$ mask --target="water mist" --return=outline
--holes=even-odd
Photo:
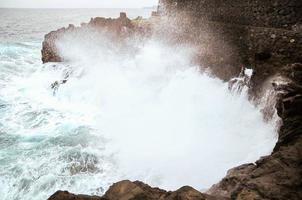
[[[127,41],[128,49],[118,49],[113,40],[92,31],[65,36],[58,44],[61,55],[69,61],[62,63],[36,64],[26,76],[12,76],[10,83],[0,91],[7,106],[4,114],[0,118],[5,145],[1,152],[1,171],[6,175],[0,177],[0,192],[4,199],[45,199],[57,190],[67,190],[71,192],[101,195],[113,183],[124,179],[141,180],[148,184],[170,190],[174,190],[186,184],[199,189],[205,189],[222,179],[230,168],[246,163],[256,161],[259,157],[270,154],[277,140],[274,123],[264,123],[261,111],[249,102],[245,93],[231,93],[228,89],[228,84],[199,71],[199,66],[192,65],[190,61],[194,49],[183,46],[170,46],[151,39],[142,43],[135,41]],[[67,78],[67,83],[60,85],[54,96],[50,85],[56,81],[60,82]],[[20,52],[20,63],[24,63],[23,57],[26,52]]]
[[[80,107],[84,114],[92,118],[92,126],[102,135],[109,140],[106,147],[115,157],[119,172],[125,178],[133,180],[141,180],[155,186],[160,186],[166,189],[176,189],[184,185],[191,185],[197,188],[207,188],[225,176],[227,170],[238,165],[256,161],[259,157],[270,153],[276,141],[274,124],[264,124],[260,111],[248,101],[245,93],[239,94],[231,94],[226,84],[219,80],[200,73],[198,66],[192,66],[190,60],[193,49],[182,46],[168,46],[151,39],[143,45],[134,44],[138,51],[133,55],[119,53],[107,47],[112,43],[101,37],[96,40],[94,36],[84,42],[78,34],[71,37],[65,37],[59,44],[62,55],[68,59],[75,66],[75,71],[80,69],[84,75],[79,78],[72,78],[68,84],[61,87],[57,98],[75,106],[76,111]]]

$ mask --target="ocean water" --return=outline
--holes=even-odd
[[[231,93],[228,89],[228,84],[199,71],[199,67],[190,65],[190,57],[193,50],[188,47],[171,47],[153,39],[142,45],[137,43],[138,50],[135,55],[127,56],[111,50],[107,39],[87,33],[62,40],[59,45],[61,54],[69,58],[70,63],[54,63],[42,64],[40,52],[44,34],[70,24],[78,25],[96,16],[117,17],[121,9],[0,9],[0,200],[39,200],[46,199],[57,190],[67,190],[71,192],[101,195],[114,182],[125,179],[139,180],[171,191],[185,185],[191,185],[198,189],[206,189],[224,177],[228,169],[244,163],[256,161],[259,157],[270,154],[276,142],[276,125],[273,121],[266,123],[259,109],[248,101],[245,93]],[[129,18],[139,16],[149,17],[151,10],[145,9],[127,9]],[[50,85],[65,78],[67,72],[69,75],[68,82],[60,86],[55,94]]]

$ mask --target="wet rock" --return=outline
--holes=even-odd
[[[254,72],[250,82],[249,92],[251,99],[257,100],[262,98],[264,94],[273,88],[272,94],[276,100],[276,107],[271,109],[276,109],[281,121],[281,126],[278,132],[278,141],[271,155],[262,158],[255,163],[243,165],[230,170],[225,178],[211,188],[207,193],[224,196],[233,199],[302,199],[302,98],[302,61],[301,57],[302,49],[302,36],[300,27],[302,23],[302,1],[291,0],[287,1],[277,0],[273,3],[266,1],[253,1],[211,0],[198,1],[190,0],[186,1],[182,0],[173,1],[167,0],[162,0],[164,13],[176,17],[178,13],[191,16],[190,21],[185,24],[191,31],[188,35],[195,35],[192,40],[198,45],[207,48],[198,55],[200,65],[207,65],[212,74],[226,81],[238,76],[243,65],[251,67]],[[283,80],[271,83],[275,78]],[[204,37],[208,33],[208,40]],[[197,35],[202,35],[201,40]],[[223,41],[218,40],[223,37]],[[236,57],[238,62],[234,61]]]
[[[61,85],[67,83],[67,81],[69,80],[65,79],[60,81],[55,81],[55,82],[50,85],[52,86],[50,86],[53,91],[53,95],[55,96],[58,91],[58,90],[60,86]]]
[[[225,200],[225,198],[203,194],[196,190],[190,187],[186,186],[181,188],[176,191],[172,192],[168,192],[164,190],[157,188],[153,188],[141,182],[137,181],[133,182],[126,180],[113,184],[108,190],[103,197],[88,196],[82,195],[76,195],[66,192],[59,191],[52,195],[48,200],[108,200]]]
[[[225,178],[209,190],[209,194],[217,194],[234,199],[288,199],[295,200],[302,199],[302,113],[302,78],[301,80],[302,64],[289,64],[281,69],[277,76],[282,76],[286,82],[273,83],[277,96],[277,102],[276,106],[277,112],[282,120],[282,125],[279,131],[279,136],[277,144],[273,152],[270,156],[263,157],[254,164],[248,164],[230,170]]]
[[[52,195],[52,196],[47,199],[50,200],[106,200],[106,199],[99,197],[95,196],[81,195],[77,195],[70,193],[66,191],[57,191],[57,192]]]
[[[71,24],[66,28],[62,28],[51,32],[45,35],[41,50],[43,63],[52,62],[61,62],[65,60],[65,58],[61,57],[59,51],[57,47],[57,42],[65,35],[82,31],[85,32],[85,30],[93,30],[99,32],[100,34],[104,34],[111,39],[112,43],[116,43],[117,46],[123,44],[123,40],[134,37],[134,34],[137,38],[150,35],[150,31],[149,24],[143,20],[139,20],[144,23],[135,23],[128,18],[127,17],[126,13],[120,13],[120,17],[115,19],[99,17],[93,18],[92,17],[89,23],[82,23],[80,27],[76,27]]]
[[[230,80],[228,83],[228,89],[233,92],[242,93],[243,89],[245,88],[249,88],[250,86],[250,80],[253,74],[253,71],[250,69],[242,68],[242,70],[239,76]]]

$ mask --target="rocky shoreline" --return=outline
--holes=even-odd
[[[211,1],[170,1],[161,1],[161,21],[168,20],[178,30],[172,29],[168,26],[159,25],[159,17],[155,16],[156,20],[129,20],[123,12],[119,19],[112,19],[96,18],[78,28],[71,25],[69,27],[47,34],[43,43],[42,56],[43,63],[64,61],[57,52],[55,41],[63,34],[87,27],[110,31],[119,41],[136,35],[142,39],[155,35],[161,35],[165,33],[164,37],[174,42],[187,43],[196,47],[197,51],[194,62],[198,64],[202,63],[203,68],[209,69],[213,75],[227,82],[240,74],[242,67],[247,66],[254,70],[249,91],[251,100],[257,104],[268,91],[275,104],[268,108],[267,114],[276,110],[278,115],[281,119],[281,124],[278,141],[272,154],[259,159],[256,163],[249,163],[229,170],[227,176],[203,194],[190,187],[184,187],[174,192],[169,192],[156,188],[152,188],[140,182],[123,181],[115,184],[107,191],[103,197],[96,197],[81,195],[74,195],[67,192],[58,191],[48,199],[53,200],[63,200],[76,199],[80,200],[101,199],[113,200],[148,199],[163,199],[172,200],[185,199],[189,200],[202,199],[272,199],[297,200],[302,199],[302,67],[302,32],[299,28],[302,24],[302,16],[298,11],[302,6],[299,1],[291,0],[286,4],[279,0],[272,4],[251,0],[239,3],[241,7],[256,12],[239,12],[236,7],[232,7],[229,0],[223,2],[219,0]],[[203,12],[194,7],[203,7],[208,12]],[[230,9],[234,11],[230,17]]]
[[[212,196],[207,194],[203,194],[191,187],[185,186],[173,192],[169,192],[158,188],[153,188],[141,182],[137,181],[133,182],[126,180],[113,184],[105,194],[104,196],[100,197],[96,196],[78,195],[72,194],[66,191],[59,191],[52,195],[48,200],[131,200],[178,200],[182,199],[205,200],[225,200],[228,198],[218,197]]]
[[[141,19],[143,18],[138,18],[134,20],[130,20],[125,13],[120,13],[120,17],[116,19],[99,17],[91,18],[90,22],[86,23],[82,23],[80,27],[76,27],[71,24],[66,28],[64,27],[46,34],[43,42],[41,51],[43,63],[52,62],[59,62],[66,61],[66,59],[61,57],[59,48],[57,46],[57,42],[63,37],[69,34],[73,34],[81,32],[84,33],[88,31],[92,31],[97,33],[100,35],[106,35],[111,41],[115,46],[126,46],[127,39],[136,37],[138,39],[142,39],[149,36],[152,29],[151,24],[146,20]]]

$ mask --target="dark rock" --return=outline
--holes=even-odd
[[[302,18],[302,0],[286,0],[288,1],[281,0],[267,1],[247,0],[243,1],[237,0],[198,0],[200,1],[192,0],[159,0],[162,6],[161,10],[167,13],[173,13],[176,11],[185,11],[200,18],[206,18],[207,20],[227,23],[263,27],[270,27],[291,29],[296,24],[300,23]]]
[[[258,61],[265,61],[269,60],[272,56],[273,55],[269,52],[259,52],[261,53],[256,53],[255,56],[255,60]]]
[[[120,13],[120,18],[123,19],[127,19],[127,14],[123,12]]]
[[[123,46],[125,40],[128,38],[133,38],[134,36],[138,39],[145,36],[150,35],[149,31],[151,30],[148,23],[139,23],[141,24],[134,23],[127,17],[126,13],[120,13],[120,17],[116,19],[106,18],[101,17],[91,18],[90,23],[82,23],[80,27],[76,27],[71,24],[66,28],[62,28],[55,31],[49,32],[51,33],[46,34],[42,45],[42,59],[43,63],[52,62],[60,62],[65,60],[61,57],[58,50],[57,45],[58,40],[67,34],[72,33],[78,32],[86,30],[93,30],[98,32],[101,34],[105,34],[110,40],[111,38],[112,43],[116,43],[116,46]],[[143,22],[145,20],[140,20]]]
[[[206,49],[197,55],[197,62],[206,67],[216,76],[226,81],[238,76],[242,66],[249,66],[255,71],[251,79],[249,92],[252,99],[261,99],[268,89],[275,88],[273,94],[276,100],[276,110],[281,119],[282,124],[279,131],[278,141],[272,154],[261,159],[254,164],[247,164],[230,170],[225,178],[209,190],[210,194],[220,195],[234,199],[302,199],[302,79],[302,56],[302,33],[299,28],[302,23],[302,1],[296,0],[285,1],[277,0],[273,3],[269,1],[205,0],[201,1],[187,0],[161,0],[162,12],[176,18],[180,15],[190,15],[190,20],[185,22],[184,30],[190,30],[189,33],[181,33],[182,37],[185,36],[197,46],[206,47]],[[268,86],[269,81],[277,79],[272,86]],[[205,37],[208,33],[209,37]]]
[[[278,114],[282,120],[282,125],[279,131],[279,137],[278,142],[272,154],[269,156],[264,157],[257,161],[255,165],[253,164],[244,165],[230,170],[225,178],[220,182],[212,187],[209,191],[210,194],[216,194],[235,199],[288,199],[295,200],[302,199],[302,87],[300,73],[302,69],[301,64],[291,64],[281,69],[278,75],[288,79],[289,82],[283,83],[273,83],[277,96],[277,103],[276,107]]]

